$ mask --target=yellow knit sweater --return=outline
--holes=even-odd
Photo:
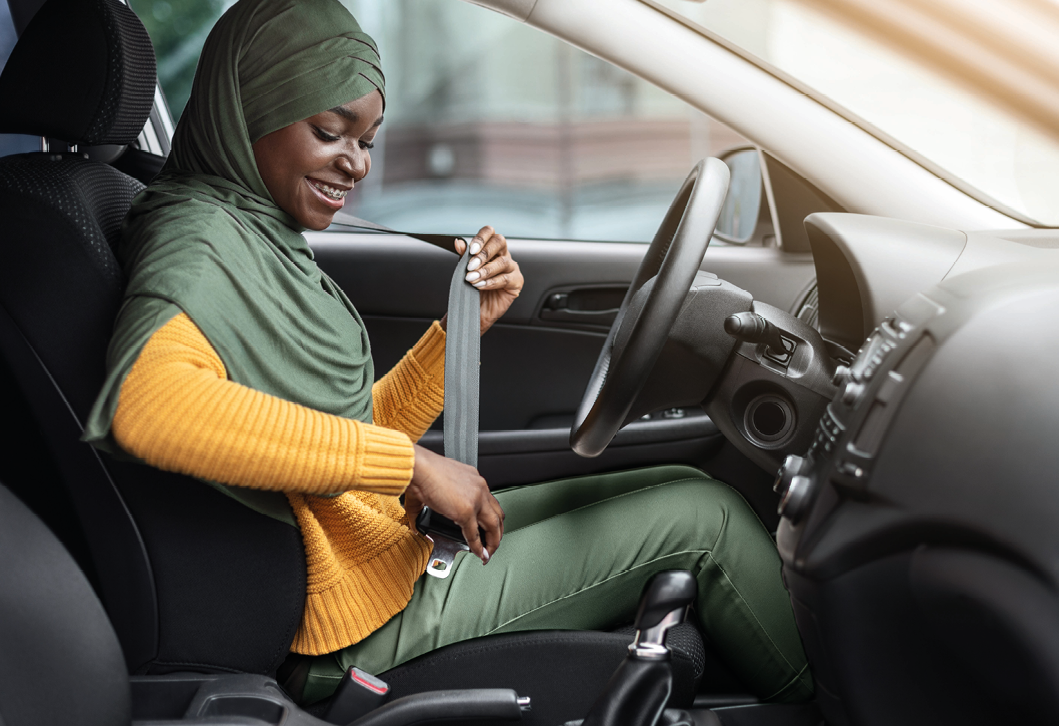
[[[312,656],[331,652],[362,640],[407,605],[416,579],[425,571],[431,544],[408,526],[398,497],[411,479],[414,465],[413,445],[444,408],[444,332],[436,322],[406,356],[372,388],[375,425],[319,412],[229,381],[225,366],[204,335],[186,314],[180,313],[152,335],[123,383],[112,427],[115,440],[128,452],[156,467],[226,484],[286,492],[302,533],[307,560],[308,582],[305,612],[291,650]],[[337,497],[313,496],[344,491]]]

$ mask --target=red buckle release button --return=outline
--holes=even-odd
[[[389,689],[388,684],[376,677],[354,666],[350,668],[349,674],[352,681],[378,695],[384,695],[388,693]]]

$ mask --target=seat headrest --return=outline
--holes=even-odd
[[[118,0],[48,0],[33,17],[13,50],[0,77],[0,132],[44,136],[82,145],[129,144],[137,138],[151,112],[156,81],[156,64],[153,47],[144,27],[132,10]]]

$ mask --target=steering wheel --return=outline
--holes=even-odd
[[[726,164],[714,157],[699,162],[683,183],[654,237],[627,293],[605,341],[575,418],[570,441],[572,449],[581,456],[592,457],[601,454],[625,421],[664,345],[701,263],[717,223],[729,184],[730,172]]]

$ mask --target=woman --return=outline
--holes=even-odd
[[[300,231],[326,228],[348,192],[370,172],[370,145],[382,121],[385,86],[375,45],[337,0],[240,0],[218,22],[204,47],[189,103],[175,134],[171,155],[159,179],[137,198],[124,227],[120,254],[129,282],[108,355],[108,377],[91,416],[85,439],[112,452],[200,478],[257,510],[300,528],[306,548],[308,587],[304,617],[290,650],[314,658],[304,694],[307,702],[325,696],[351,663],[376,674],[442,645],[491,633],[547,628],[602,629],[631,621],[643,583],[659,569],[690,568],[699,580],[699,623],[747,685],[767,700],[803,700],[813,692],[772,540],[744,501],[728,487],[691,468],[663,467],[511,489],[493,496],[476,470],[414,445],[443,408],[444,319],[434,325],[396,367],[376,383],[361,318],[339,288],[318,269]],[[522,278],[502,236],[485,226],[473,241],[467,279],[482,291],[481,327],[484,334],[522,289]],[[408,523],[424,504],[458,521],[485,569],[462,557],[446,580],[422,577],[431,547]]]

